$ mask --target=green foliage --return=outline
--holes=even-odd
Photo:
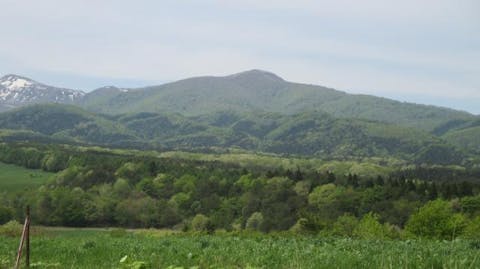
[[[415,227],[412,214],[429,200],[438,196],[452,199],[453,208],[446,212],[432,213],[433,217],[442,216],[448,219],[446,228],[453,227],[453,234],[448,237],[440,233],[433,234],[429,238],[452,238],[461,236],[465,225],[478,215],[478,195],[480,187],[475,181],[477,170],[458,167],[419,166],[414,169],[407,168],[388,175],[383,174],[385,170],[377,170],[380,174],[359,175],[350,173],[344,174],[321,170],[331,168],[330,163],[338,171],[349,171],[361,162],[319,161],[304,161],[300,159],[273,158],[264,165],[265,157],[255,164],[238,165],[221,158],[200,157],[195,159],[159,156],[152,152],[140,152],[129,150],[112,150],[95,147],[81,147],[16,143],[0,144],[0,160],[6,159],[19,164],[41,166],[46,157],[53,154],[66,167],[40,188],[13,192],[0,193],[0,202],[3,221],[22,218],[25,205],[31,205],[34,224],[72,226],[106,226],[136,228],[169,228],[186,231],[190,229],[211,232],[214,228],[228,231],[245,229],[264,232],[291,231],[295,233],[317,233],[366,238],[394,238],[403,235],[402,229],[410,218],[410,227]],[[456,180],[452,183],[425,181],[420,178],[443,175]],[[280,160],[294,169],[272,166],[271,160]],[[422,224],[428,228],[431,224],[429,219]],[[254,161],[254,156],[244,155],[249,160]],[[461,181],[465,176],[469,176],[468,181]]]
[[[214,228],[209,218],[202,214],[198,214],[192,219],[191,224],[191,226],[194,231],[201,232],[209,232],[209,233],[213,232]]]
[[[463,268],[479,268],[478,250],[475,246],[475,241],[459,240],[452,242],[433,240],[367,240],[323,237],[312,235],[306,236],[283,234],[285,235],[237,234],[207,235],[199,234],[179,234],[154,237],[133,233],[125,237],[111,237],[108,231],[98,230],[72,230],[58,229],[45,236],[34,236],[31,241],[32,245],[31,263],[50,268],[130,268],[135,265],[144,266],[148,268],[308,268]],[[18,246],[18,237],[0,237],[0,264],[6,268],[13,268],[15,250]]]
[[[451,239],[461,234],[466,224],[466,219],[461,213],[454,214],[449,202],[441,200],[437,200],[429,202],[419,209],[419,211],[411,216],[407,223],[405,228],[407,232],[419,237],[430,238],[436,238]]]
[[[478,196],[469,196],[465,197],[460,200],[460,205],[463,212],[470,215],[476,215],[474,214],[480,215],[480,195],[476,195]]]
[[[0,226],[0,235],[12,237],[18,237],[22,234],[23,226],[23,225],[14,220],[12,220]]]
[[[353,234],[358,237],[364,239],[383,239],[389,236],[388,235],[386,227],[379,222],[379,216],[371,212],[364,215],[358,224],[354,229]]]
[[[122,257],[119,262],[120,264],[120,268],[129,269],[146,269],[151,267],[145,262],[141,261],[131,261],[131,258],[130,260],[127,254],[126,256]]]
[[[313,232],[310,228],[309,226],[308,219],[304,218],[300,218],[290,229],[289,231],[290,231],[297,234],[304,234]]]
[[[113,116],[94,114],[73,106],[61,105],[36,105],[9,112],[0,114],[0,125],[9,129],[5,135],[0,135],[3,140],[32,140],[58,142],[98,144],[109,146],[122,147],[159,149],[168,148],[200,151],[238,148],[249,151],[306,156],[328,157],[342,160],[356,158],[378,157],[389,158],[393,157],[418,163],[459,164],[468,156],[435,136],[424,131],[380,122],[361,119],[353,119],[337,118],[323,112],[312,112],[302,111],[297,114],[290,115],[259,112],[239,113],[232,117],[231,112],[219,112],[199,117],[151,113],[143,113]],[[50,171],[58,171],[66,164],[58,162],[65,159],[55,155],[47,155],[42,161],[43,167]],[[374,165],[352,167],[351,172],[362,176],[380,167]],[[31,135],[25,138],[25,130],[32,131]],[[220,125],[218,117],[228,119]],[[127,166],[121,171],[130,174]]]
[[[478,216],[471,220],[465,228],[464,235],[465,238],[471,239],[480,240],[480,216]]]
[[[10,208],[0,205],[0,225],[2,225],[6,223],[12,219],[13,217],[13,210]]]
[[[450,122],[474,119],[473,115],[463,112],[437,107],[400,102],[378,97],[363,95],[352,95],[324,87],[290,82],[286,81],[271,73],[254,70],[224,77],[209,77],[193,78],[157,86],[144,88],[133,91],[123,92],[113,89],[103,89],[89,93],[80,105],[90,110],[104,113],[117,114],[137,112],[159,112],[180,113],[186,115],[202,115],[229,110],[226,115],[217,115],[209,121],[217,125],[226,125],[237,120],[236,114],[254,110],[292,114],[308,111],[314,108],[319,111],[324,111],[337,117],[346,118],[358,118],[397,124],[432,131],[444,126]],[[251,124],[247,120],[239,127],[260,133],[261,126],[266,124]]]
[[[332,234],[337,236],[341,236],[352,237],[355,235],[357,227],[359,223],[358,219],[357,218],[353,216],[348,214],[343,214],[345,215],[340,216],[333,225],[332,230]],[[361,231],[367,227],[364,227],[359,229],[358,232],[363,233],[363,231]],[[365,220],[363,225],[365,226]]]
[[[264,217],[263,217],[262,213],[258,212],[254,212],[247,220],[245,227],[248,230],[256,231],[260,231],[264,221]]]
[[[451,130],[451,131],[442,136],[445,140],[458,147],[468,151],[472,151],[478,154],[480,153],[480,126],[475,126],[471,127],[464,128]]]

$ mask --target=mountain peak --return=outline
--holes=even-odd
[[[7,89],[13,91],[22,89],[38,83],[28,78],[13,74],[8,74],[0,78],[0,85],[1,85]]]
[[[283,81],[285,80],[271,72],[258,69],[253,69],[246,71],[242,72],[227,76],[227,77],[232,78],[237,78],[256,79],[267,79],[273,81]]]
[[[46,85],[25,77],[13,74],[8,74],[0,78],[0,111],[20,106],[38,103],[71,103],[85,95],[82,91],[71,90],[71,89],[58,88]]]

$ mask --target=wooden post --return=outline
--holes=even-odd
[[[26,267],[29,268],[30,266],[30,206],[27,206],[26,211],[27,226],[26,229],[26,251],[25,256],[26,260]]]
[[[14,268],[17,269],[20,267],[20,261],[22,254],[24,244],[27,237],[27,267],[29,267],[29,235],[30,215],[30,209],[31,208],[27,207],[26,212],[26,216],[22,232],[20,243],[18,250],[17,255],[15,266]]]

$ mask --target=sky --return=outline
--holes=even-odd
[[[14,73],[51,85],[88,91],[103,86],[137,87],[173,81],[193,76],[212,75],[226,75],[252,69],[260,69],[272,72],[290,81],[322,85],[353,93],[370,94],[404,101],[444,106],[480,114],[480,0],[405,0],[399,1],[377,0],[296,1],[244,0],[239,1],[217,0],[130,1],[116,0],[46,0],[38,1],[0,0],[0,75]]]

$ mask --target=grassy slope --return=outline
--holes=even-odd
[[[113,236],[110,232],[76,230],[51,232],[42,236],[33,236],[31,245],[32,253],[30,262],[42,268],[135,268],[127,266],[135,262],[143,262],[151,268],[478,268],[480,264],[478,257],[478,249],[468,241],[443,242],[439,241],[397,241],[337,239],[313,236],[231,235],[180,235],[157,236],[152,232],[145,234],[129,234]],[[9,238],[0,236],[0,268],[8,268],[12,266],[19,238]],[[127,256],[123,267],[119,260]]]
[[[38,170],[28,169],[14,165],[6,164],[0,162],[0,191],[5,191],[9,192],[18,191],[22,190],[26,188],[38,187],[47,181],[54,174]]]

